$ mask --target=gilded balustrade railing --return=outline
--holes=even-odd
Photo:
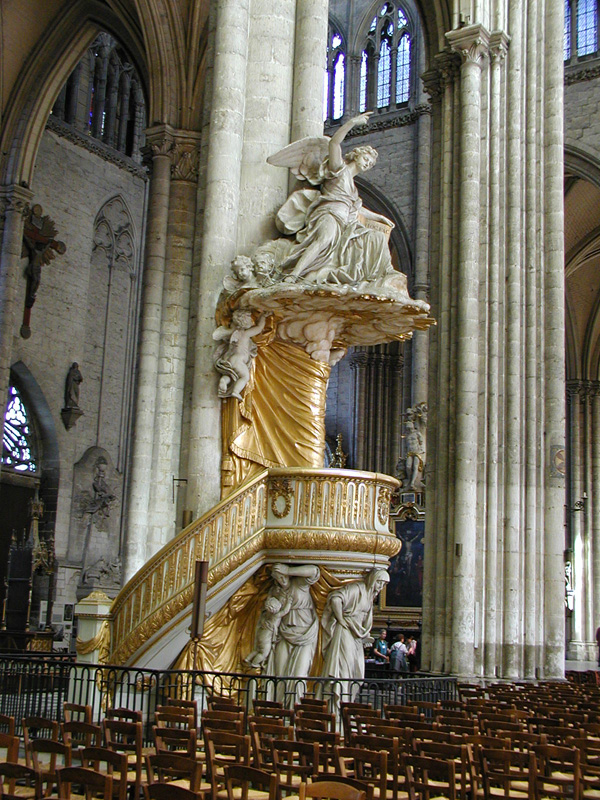
[[[347,470],[323,470],[296,468],[266,470],[238,489],[210,511],[194,522],[168,543],[135,574],[115,599],[111,608],[112,632],[112,650],[109,663],[123,664],[164,626],[192,603],[195,560],[209,561],[208,588],[214,587],[261,551],[309,551],[316,556],[317,551],[354,552],[360,560],[360,554],[394,556],[401,546],[389,529],[389,504],[391,493],[398,483],[395,479],[385,475]]]
[[[133,576],[115,599],[111,608],[113,649],[110,656],[110,663],[124,663],[165,624],[192,602],[195,560],[207,560],[209,564],[208,587],[213,586],[255,551],[262,549],[262,539],[265,523],[268,472],[265,470],[185,529],[158,552]]]

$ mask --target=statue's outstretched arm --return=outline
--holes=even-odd
[[[341,147],[341,143],[352,128],[357,126],[366,125],[372,112],[365,112],[349,120],[340,127],[332,137],[329,143],[329,163],[332,170],[335,171],[341,168],[343,164],[343,157]]]

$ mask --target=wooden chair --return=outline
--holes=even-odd
[[[118,720],[128,722],[142,722],[143,720],[141,711],[123,707],[113,708],[106,710],[105,719],[112,720]]]
[[[287,794],[297,794],[301,783],[313,778],[318,773],[318,753],[319,747],[317,743],[281,740],[272,740],[273,771],[277,777],[277,795],[280,800],[283,792]]]
[[[166,707],[170,710],[156,710],[155,715],[155,722],[158,727],[169,727],[191,729],[189,728],[197,729],[194,723],[194,716],[193,711],[189,711],[182,709],[178,709],[171,707]]]
[[[471,745],[433,742],[422,742],[417,745],[417,754],[440,760],[451,760],[455,761],[456,786],[457,794],[461,800],[467,800],[467,797],[473,798],[477,797],[477,777],[478,773],[475,767]]]
[[[128,786],[132,788],[135,800],[139,797],[142,784],[142,722],[131,722],[118,719],[105,719],[103,723],[105,744],[107,748],[119,753],[124,753],[127,757],[128,765],[127,780]]]
[[[365,790],[339,781],[340,780],[321,780],[309,784],[302,782],[299,787],[299,800],[305,800],[308,798],[315,798],[315,800],[366,800],[367,795]]]
[[[212,799],[216,800],[220,793],[226,791],[225,786],[224,767],[233,764],[239,764],[249,767],[251,747],[250,736],[237,734],[232,732],[215,730],[204,728],[204,734],[207,774],[207,779],[211,786]]]
[[[305,695],[301,698],[299,702],[295,704],[295,711],[311,709],[315,711],[319,711],[323,713],[329,713],[329,701],[325,699],[312,698]]]
[[[277,778],[275,774],[257,768],[241,765],[226,765],[224,768],[225,788],[227,800],[277,800]]]
[[[189,758],[171,753],[146,754],[146,768],[148,784],[159,782],[173,784],[187,788],[195,792],[209,793],[211,789],[210,784],[202,784],[202,766],[193,758]]]
[[[164,705],[168,707],[175,708],[185,709],[192,712],[194,719],[194,727],[198,729],[198,715],[197,702],[196,700],[192,700],[176,698],[167,698]]]
[[[128,770],[127,757],[124,753],[117,753],[107,748],[103,747],[92,746],[81,748],[78,753],[81,760],[81,767],[92,769],[97,772],[111,775],[113,783],[113,795],[120,800],[126,800],[127,796],[127,774]]]
[[[456,800],[456,783],[455,764],[453,760],[436,759],[423,756],[405,755],[403,761],[406,777],[406,784],[409,800],[429,800],[433,798],[445,797],[449,800]]]
[[[51,739],[57,741],[59,740],[60,727],[58,722],[48,718],[31,716],[23,719],[22,724],[24,746],[26,762],[27,766],[32,767],[30,752],[30,744],[34,739],[39,738]],[[0,744],[1,749],[3,744]]]
[[[63,704],[63,717],[65,722],[76,721],[88,723],[92,724],[92,708],[90,705],[86,705],[68,702],[64,701]]]
[[[71,790],[74,783],[83,788],[84,792],[78,792],[78,795],[84,794],[87,800],[91,800],[91,798],[100,796],[105,800],[112,800],[112,777],[89,769],[78,767],[64,767],[58,771],[58,795],[61,800],[70,800],[71,796]]]
[[[73,721],[62,723],[62,738],[64,743],[70,746],[73,751],[88,747],[98,747],[102,745],[102,727],[89,723]]]
[[[11,736],[15,736],[15,717],[3,714],[0,714],[0,732]]]
[[[334,748],[341,745],[339,732],[323,731],[317,731],[309,729],[299,729],[296,734],[298,742],[318,743],[318,750],[317,773],[322,774],[335,773],[335,753]]]
[[[157,753],[171,753],[176,754],[190,758],[196,758],[197,744],[197,734],[195,728],[184,727],[180,728],[159,726],[152,726],[153,734]]]
[[[535,760],[534,769],[535,797],[539,800],[543,798],[557,798],[573,800],[580,800],[581,767],[579,751],[575,748],[562,747],[549,744],[534,747]]]
[[[507,749],[481,748],[480,753],[480,767],[483,784],[483,792],[485,800],[498,800],[498,798],[509,798],[513,800],[534,800],[535,755],[531,752],[521,752]]]
[[[192,790],[182,787],[167,783],[156,782],[152,784],[144,785],[144,797],[148,800],[198,800],[198,794]]]
[[[57,770],[60,768],[72,765],[72,753],[70,745],[50,739],[34,739],[29,745],[29,755],[32,766],[39,775],[44,787],[44,796],[48,798],[53,792],[54,786],[58,786]]]
[[[17,763],[18,761],[19,746],[20,742],[18,737],[4,733],[0,733],[0,760],[12,763]],[[27,766],[31,767],[30,758],[27,761]]]
[[[353,734],[357,732],[355,717],[358,715],[366,717],[373,715],[381,719],[381,709],[374,710],[371,703],[346,702],[342,702],[340,706],[343,734],[345,743],[351,744]]]
[[[282,703],[275,701],[270,701],[256,700],[254,703],[254,715],[265,718],[270,718],[281,719],[285,725],[293,725],[295,714],[293,709],[284,708]]]
[[[283,720],[267,721],[255,717],[249,724],[253,761],[255,767],[259,769],[265,769],[272,765],[272,748],[271,744],[274,739],[286,739],[292,741],[294,738],[294,730],[292,726],[284,727]]]
[[[326,731],[335,731],[336,725],[336,719],[334,713],[311,711],[297,710],[295,714],[295,726],[297,730],[302,729],[306,729]]]
[[[207,728],[225,731],[228,730],[242,736],[245,731],[245,716],[243,712],[216,710],[207,710],[202,713],[201,722],[202,728]]]
[[[401,762],[401,752],[407,748],[410,743],[397,737],[378,736],[355,734],[352,746],[368,750],[375,750],[384,749],[388,755],[387,795],[390,800],[397,800],[404,792],[405,777]]]
[[[5,762],[0,764],[0,798],[7,800],[38,800],[42,795],[42,789],[40,776],[35,769],[16,763]]]
[[[387,794],[388,772],[388,754],[383,750],[369,750],[357,747],[335,747],[336,763],[336,772],[343,777],[349,777],[372,786],[374,800],[384,800]]]

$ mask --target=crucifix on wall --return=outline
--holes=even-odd
[[[30,325],[31,311],[36,299],[41,280],[42,268],[55,258],[56,253],[63,255],[66,251],[65,243],[56,239],[57,230],[53,221],[49,216],[43,214],[43,208],[38,204],[34,204],[25,218],[22,249],[21,257],[29,259],[25,272],[27,283],[23,321],[20,331],[21,336],[26,339],[30,337],[31,333]]]

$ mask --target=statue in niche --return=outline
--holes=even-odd
[[[84,381],[77,362],[73,362],[67,374],[65,385],[65,409],[74,409],[79,408],[79,404],[80,384]]]
[[[275,596],[269,596],[265,601],[264,606],[259,618],[255,634],[254,649],[244,660],[247,665],[254,668],[260,667],[268,659],[278,634],[279,627],[284,611],[282,611],[282,603]]]
[[[232,397],[242,400],[241,393],[250,378],[250,368],[257,351],[256,346],[252,339],[262,331],[265,325],[266,315],[262,315],[254,326],[251,312],[247,311],[235,310],[232,315],[232,327],[220,326],[213,334],[213,338],[221,343],[216,350],[214,358],[215,367],[222,376],[219,383],[218,392],[220,398]]]
[[[424,489],[424,472],[426,453],[426,437],[427,415],[428,408],[426,403],[421,403],[408,409],[406,413],[405,428],[406,455],[399,465],[402,472],[400,474],[403,489]]]
[[[323,677],[341,680],[360,680],[364,678],[365,663],[364,652],[365,645],[370,644],[374,601],[384,586],[390,579],[386,569],[374,568],[362,579],[349,582],[330,592],[327,598],[321,622],[323,632],[322,647],[324,660]],[[338,683],[333,686],[333,696],[339,701],[343,687]]]
[[[395,225],[388,219],[363,207],[354,180],[355,176],[373,167],[377,159],[377,153],[371,146],[359,146],[343,157],[341,144],[348,132],[354,127],[367,124],[371,111],[350,119],[331,137],[309,137],[293,143],[266,160],[272,165],[291,168],[296,177],[320,188],[295,190],[277,213],[276,224],[282,233],[296,237],[277,268],[285,282],[303,281],[312,283],[356,286],[364,282],[395,287],[398,274],[392,266],[387,237]]]
[[[321,570],[315,565],[293,566],[280,563],[272,566],[271,573],[274,582],[267,599],[274,598],[281,604],[279,627],[268,658],[266,673],[270,675],[285,676],[307,676],[310,672],[318,641],[319,623],[314,603],[310,593],[310,586],[319,580]]]
[[[99,457],[94,466],[94,475],[92,483],[93,495],[88,504],[85,511],[92,516],[96,515],[101,518],[106,520],[110,515],[110,507],[117,497],[110,492],[106,479],[107,462],[103,457]]]

